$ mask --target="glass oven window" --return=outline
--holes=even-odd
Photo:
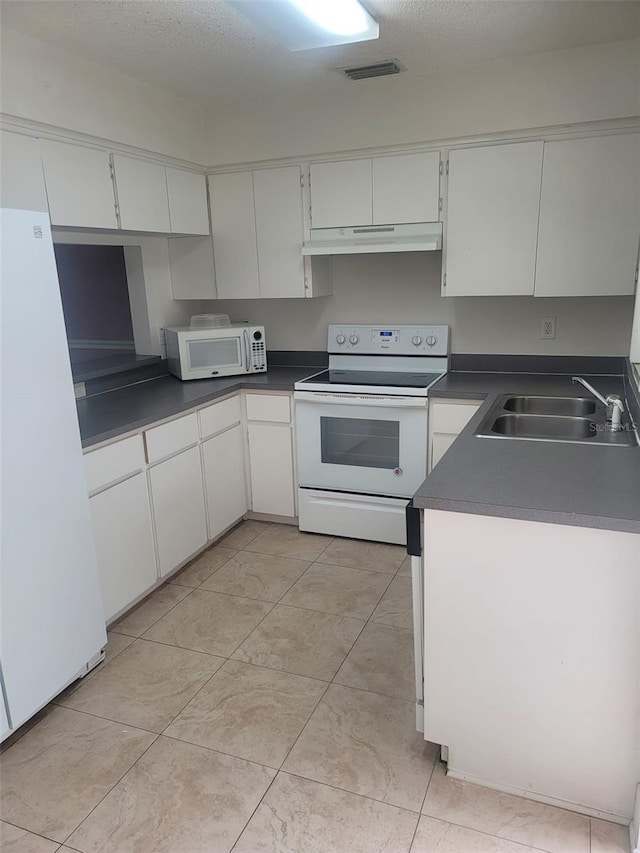
[[[229,338],[220,338],[205,340],[195,340],[187,342],[189,357],[189,366],[193,369],[212,368],[240,365],[240,347],[239,338],[234,336]]]
[[[346,465],[369,468],[394,469],[400,466],[400,423],[396,421],[322,416],[320,420],[321,424],[321,459],[323,463]]]

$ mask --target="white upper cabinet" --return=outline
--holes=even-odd
[[[279,168],[213,175],[209,177],[209,184],[217,290],[219,299],[276,298],[298,298],[328,295],[331,291],[330,263],[325,257],[317,264],[309,259],[302,257],[304,227],[302,174],[299,165]]]
[[[430,222],[439,220],[440,152],[417,153],[385,156],[363,159],[311,164],[311,203],[313,228],[322,228]]]
[[[542,170],[543,142],[537,141],[456,150],[450,151],[445,252],[443,258],[443,296],[500,295],[532,295],[534,291],[538,217]]]
[[[211,175],[209,179],[211,214],[218,295],[219,299],[246,298],[259,298],[259,289],[256,227],[253,188],[253,173],[249,171],[245,172]]]
[[[253,176],[260,298],[304,296],[304,264],[302,254],[303,230],[301,182],[301,172],[298,166],[254,171]]]
[[[50,219],[53,225],[70,226],[86,228],[118,229],[118,223],[116,215],[115,198],[108,151],[49,140],[40,140],[42,161],[48,199]]]
[[[48,206],[41,157],[39,139],[5,131],[0,131],[0,207],[47,212]]]
[[[440,196],[440,152],[426,152],[420,153],[372,158],[373,211],[373,225],[439,221],[440,216],[439,202]]]
[[[117,154],[112,154],[121,226],[122,230],[170,233],[171,229],[167,189],[167,182],[164,165]]]
[[[169,207],[171,232],[195,235],[208,235],[210,231],[206,191],[206,181],[203,174],[166,166],[166,181]]]
[[[174,299],[194,299],[201,300],[217,298],[217,294],[213,250],[213,245],[210,237],[173,237],[168,240],[172,288]]]
[[[312,226],[318,228],[365,225],[372,225],[372,160],[366,159],[312,164],[310,169],[311,191]]]
[[[535,287],[535,296],[633,295],[640,226],[640,134],[622,134],[618,135],[545,142]]]

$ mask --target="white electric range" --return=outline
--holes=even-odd
[[[428,441],[428,389],[447,372],[449,352],[449,328],[441,325],[358,325],[329,325],[328,334],[329,368],[295,384],[295,394],[299,524],[300,530],[406,545],[405,506],[427,475]]]

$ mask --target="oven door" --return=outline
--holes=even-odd
[[[411,497],[426,477],[428,403],[427,398],[315,392],[295,392],[298,480],[300,486],[397,497]]]

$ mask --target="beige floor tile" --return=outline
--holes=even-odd
[[[569,811],[446,777],[444,765],[437,764],[422,810],[424,814],[506,839],[554,853],[589,853],[589,819]]]
[[[372,621],[401,628],[412,629],[412,595],[411,579],[404,577],[396,577],[391,583],[371,617]]]
[[[426,743],[415,729],[415,712],[413,703],[337,685],[331,685],[283,765],[283,770],[403,808],[419,811],[431,774],[436,756],[436,746]]]
[[[275,853],[364,853],[408,853],[417,820],[416,814],[288,774],[280,773],[250,821],[234,849],[234,853]]]
[[[367,620],[380,600],[388,584],[388,576],[340,566],[327,565],[317,562],[311,566],[282,599],[282,604],[320,611]]]
[[[183,601],[145,633],[144,638],[203,652],[228,657],[260,622],[272,607],[270,603],[198,589]]]
[[[530,853],[535,853],[534,848],[516,843],[428,817],[422,816],[411,848],[411,853]]]
[[[279,556],[285,556],[310,561],[314,561],[321,555],[332,540],[331,537],[300,532],[294,525],[274,524],[244,547],[248,551]]]
[[[310,565],[309,561],[242,551],[234,556],[205,582],[201,588],[225,593],[274,602],[280,599]]]
[[[170,584],[193,588],[197,588],[238,552],[234,548],[218,545],[214,545],[205,551],[183,569],[170,579]]]
[[[322,556],[322,562],[326,563],[394,575],[406,557],[406,548],[400,546],[350,539],[335,538]]]
[[[415,700],[415,677],[413,657],[413,632],[405,629],[369,622],[361,633],[335,678],[335,682],[347,686],[358,688],[401,699]]]
[[[220,540],[220,544],[227,548],[240,549],[244,548],[260,534],[272,525],[270,523],[252,520],[247,520],[242,522]]]
[[[192,591],[188,588],[166,584],[157,590],[134,609],[110,627],[110,631],[135,637],[139,637]]]
[[[2,816],[9,822],[62,843],[155,739],[156,735],[57,706],[52,712],[5,753],[0,761],[2,783],[0,796]]]
[[[0,850],[4,853],[54,853],[59,850],[59,843],[47,839],[7,823],[0,821]]]
[[[222,658],[144,640],[137,640],[109,666],[76,691],[63,702],[66,707],[103,717],[132,726],[159,733],[164,729],[224,662]]]
[[[228,660],[216,675],[185,708],[166,731],[166,735],[273,767],[279,767],[326,689],[326,684],[318,680]]]
[[[629,853],[630,847],[630,841],[629,828],[627,827],[601,820],[591,819],[591,853]]]
[[[277,605],[256,630],[246,639],[232,656],[235,659],[271,668],[330,681],[339,668],[364,625],[363,621],[322,613]]]
[[[76,681],[59,694],[53,701],[56,704],[65,704],[65,700],[73,693],[86,684],[97,674],[103,671],[106,666],[135,641],[135,637],[107,631],[107,645],[105,649],[105,659],[83,678]]]
[[[404,560],[397,572],[397,577],[411,577],[411,557],[407,556]]]
[[[68,841],[68,845],[83,852],[120,853],[127,851],[142,853],[193,853],[200,850],[209,853],[225,853],[229,851],[275,775],[273,770],[189,744],[161,737],[100,804]]]

